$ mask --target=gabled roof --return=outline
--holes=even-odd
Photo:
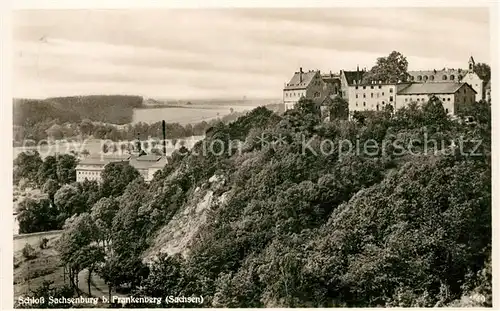
[[[353,85],[354,83],[354,81],[361,81],[363,77],[363,75],[367,72],[363,71],[342,71],[342,72],[345,77],[348,84],[349,85]]]
[[[287,90],[306,89],[316,75],[320,71],[312,71],[302,72],[302,81],[301,78],[301,74],[299,70],[299,72],[295,72],[289,83],[288,82],[283,90]]]
[[[397,95],[402,95],[423,94],[453,94],[464,85],[468,86],[471,90],[475,92],[467,83],[443,82],[438,83],[416,83],[409,85],[409,86],[398,91]]]

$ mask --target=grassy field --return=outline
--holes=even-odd
[[[21,295],[27,295],[33,290],[42,285],[44,280],[49,280],[54,282],[53,286],[60,286],[64,285],[64,279],[63,268],[58,254],[55,248],[55,244],[61,233],[60,231],[53,231],[51,232],[14,236],[14,256],[13,260],[14,264],[14,301]],[[22,256],[22,249],[27,244],[31,245],[36,252],[36,258],[28,260]],[[49,241],[46,249],[40,249],[39,243],[45,236]]]

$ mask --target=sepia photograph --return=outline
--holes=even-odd
[[[12,252],[13,298],[13,308],[233,308],[434,307],[473,308],[492,307],[492,249],[491,68],[495,63],[491,41],[492,6],[334,7],[256,7],[17,9],[12,12],[11,76],[12,98],[12,164]]]

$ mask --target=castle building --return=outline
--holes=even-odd
[[[409,71],[408,73],[410,82],[425,83],[433,83],[464,82],[469,84],[476,92],[475,101],[479,101],[485,98],[483,83],[485,82],[475,73],[475,61],[471,55],[468,62],[468,69],[454,69],[444,68],[441,70],[431,70]]]
[[[325,97],[336,90],[338,91],[340,82],[336,82],[334,75],[329,76],[325,81],[319,70],[315,71],[311,70],[304,72],[301,67],[298,72],[295,72],[289,82],[285,84],[283,91],[283,102],[285,106],[285,110],[293,109],[301,98],[309,99],[319,105],[321,104]]]
[[[427,102],[431,96],[435,96],[440,99],[446,112],[451,115],[455,115],[459,110],[461,105],[467,104],[471,104],[475,102],[476,92],[468,83],[448,82],[444,82],[442,83],[418,83],[408,84],[397,92],[395,110],[402,108],[413,102],[419,104]]]

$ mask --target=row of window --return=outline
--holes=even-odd
[[[380,93],[376,93],[376,97],[379,98],[380,96]],[[374,98],[374,93],[369,93],[371,94],[371,98]],[[363,98],[366,98],[366,94],[364,92],[363,94]],[[383,96],[386,94],[383,92],[381,94]],[[358,98],[358,94],[356,94],[355,97]]]
[[[78,171],[77,173],[78,175],[95,176],[100,175],[100,172],[94,171]]]
[[[432,81],[436,80],[434,75],[426,76],[428,75],[418,75],[416,78],[417,81],[426,81],[430,79]],[[449,76],[449,80],[455,80],[455,75],[452,74]],[[446,75],[444,75],[440,78],[443,80],[448,80],[448,76]],[[462,75],[458,75],[458,79],[459,81],[463,79]],[[415,80],[415,76],[411,76],[410,78],[412,82],[413,81]]]
[[[301,96],[305,96],[305,92],[289,93],[286,92],[285,95],[285,97],[292,97]]]
[[[385,101],[381,101],[381,104],[384,105],[385,105]],[[366,102],[363,102],[363,106],[366,107]],[[356,107],[358,107],[358,103],[356,100]],[[376,106],[377,105],[378,108],[379,102],[377,102]],[[374,104],[372,102],[372,108]]]
[[[443,102],[446,101],[451,101],[451,98],[450,97],[444,98],[445,97],[441,98],[440,98]],[[417,102],[422,101],[426,101],[429,99],[423,98],[417,98],[416,100]],[[405,98],[405,102],[413,102],[413,98],[411,97],[409,98]]]

